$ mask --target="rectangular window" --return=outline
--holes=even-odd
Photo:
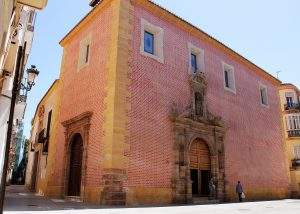
[[[191,67],[193,72],[196,73],[197,69],[198,69],[197,62],[197,56],[195,54],[191,53]]]
[[[229,79],[229,73],[226,69],[224,72],[225,82],[225,87],[230,88]]]
[[[190,74],[203,73],[205,72],[204,59],[204,49],[199,48],[199,47],[192,44],[193,43],[188,42],[188,51],[189,61],[188,59],[189,65],[189,72]]]
[[[286,97],[286,101],[287,107],[292,107],[293,105],[293,98],[291,97]]]
[[[78,71],[85,67],[89,65],[89,63],[91,55],[91,35],[88,35],[80,41],[79,48],[78,68]]]
[[[164,63],[164,52],[163,54],[164,46],[164,32],[163,28],[154,25],[142,18],[141,21],[141,34],[140,49],[140,53],[144,56],[148,58],[151,58],[161,63]]]
[[[46,139],[43,149],[43,153],[48,153],[49,142],[50,134],[51,123],[52,117],[52,110],[48,113],[47,126],[46,135]]]
[[[262,104],[266,106],[268,105],[267,89],[267,88],[262,86],[260,88],[261,104]]]
[[[223,62],[222,61],[223,68],[224,88],[229,91],[235,94],[236,92],[235,80],[234,67],[230,65]]]
[[[151,54],[154,54],[154,34],[151,33],[147,31],[145,31],[144,34],[144,51]]]
[[[87,63],[89,59],[89,50],[90,46],[89,43],[86,47],[85,61],[85,63]]]
[[[300,159],[300,146],[296,145],[298,146],[294,146],[294,158],[296,159]]]

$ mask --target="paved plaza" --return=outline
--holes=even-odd
[[[117,208],[113,209],[109,208],[105,208],[93,205],[86,204],[78,202],[71,202],[63,200],[47,199],[41,196],[35,195],[27,191],[21,186],[9,186],[7,192],[5,206],[5,214],[35,214],[39,213],[46,214],[56,214],[60,213],[65,214],[99,214],[97,213],[106,214],[180,214],[195,214],[199,213],[210,214],[239,214],[237,213],[246,214],[300,214],[300,200],[294,200],[290,199],[277,201],[251,202],[228,204],[206,205],[199,205],[179,206],[175,207],[171,206],[167,207],[155,207],[151,208],[147,207],[141,208]]]

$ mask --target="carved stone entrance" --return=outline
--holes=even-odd
[[[173,197],[173,203],[193,203],[193,190],[192,181],[191,176],[195,176],[197,174],[191,171],[195,166],[194,160],[190,160],[190,148],[193,148],[193,143],[198,141],[205,142],[209,150],[210,164],[210,173],[207,168],[205,174],[209,173],[214,182],[216,189],[214,195],[215,199],[223,201],[225,197],[225,188],[224,179],[225,175],[224,162],[224,149],[225,127],[224,123],[221,118],[213,115],[207,110],[206,99],[206,90],[207,86],[206,79],[202,72],[192,75],[190,80],[192,100],[190,106],[186,109],[182,109],[175,104],[173,106],[171,112],[171,119],[174,125],[174,131],[175,135],[173,151],[174,151],[174,168],[172,181]],[[204,167],[209,168],[207,165],[200,163]]]
[[[87,149],[89,140],[90,120],[91,122],[92,112],[85,112],[73,118],[62,123],[65,129],[65,149],[64,162],[65,164],[64,169],[65,173],[63,190],[64,196],[77,196],[82,202],[85,198],[84,193],[85,193],[86,173],[86,169]],[[79,178],[74,179],[70,179],[71,173],[74,173],[74,176],[80,176],[80,181]]]

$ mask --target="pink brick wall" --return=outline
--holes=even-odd
[[[103,101],[106,95],[105,87],[107,80],[106,61],[108,57],[108,46],[110,43],[110,19],[112,12],[112,8],[108,7],[98,15],[93,18],[92,22],[85,26],[85,29],[80,32],[79,36],[74,37],[64,48],[65,58],[62,65],[63,71],[61,78],[63,84],[62,93],[62,100],[60,112],[60,123],[64,121],[72,118],[84,112],[89,111],[93,112],[91,123],[87,156],[86,187],[100,187],[101,171],[100,167],[101,161],[102,142],[103,134],[102,127],[104,119],[103,113],[105,108]],[[54,179],[55,185],[63,185],[63,167],[64,145],[65,139],[63,126],[59,124],[59,129],[57,139],[57,163],[55,171],[57,177]],[[80,41],[90,34],[91,35],[90,58],[89,65],[78,71],[77,68]]]
[[[130,100],[131,106],[130,117],[128,127],[130,134],[127,139],[131,149],[129,157],[128,180],[127,186],[164,187],[171,187],[171,181],[173,157],[172,150],[174,133],[172,131],[172,125],[168,117],[170,109],[170,105],[174,102],[186,107],[190,101],[190,87],[188,81],[188,49],[187,42],[191,42],[195,45],[205,50],[205,65],[208,82],[208,107],[212,113],[222,116],[228,128],[225,142],[226,168],[226,179],[230,188],[234,186],[237,180],[241,180],[245,188],[276,188],[281,187],[286,188],[288,184],[287,174],[284,162],[284,158],[282,136],[280,128],[279,99],[276,86],[262,78],[241,64],[233,60],[211,45],[191,36],[173,25],[155,16],[139,7],[135,7],[135,13],[133,37],[133,52],[131,65],[132,69],[130,90],[132,96]],[[155,60],[140,54],[140,27],[142,17],[151,23],[164,29],[164,51],[165,63],[161,64]],[[223,78],[222,61],[234,66],[237,90],[236,95],[225,90],[223,84]],[[268,88],[269,108],[261,107],[260,102],[259,83],[265,84]]]

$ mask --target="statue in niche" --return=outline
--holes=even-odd
[[[198,92],[196,92],[195,95],[195,112],[196,116],[200,116],[203,117],[204,115],[204,97],[202,93]]]

